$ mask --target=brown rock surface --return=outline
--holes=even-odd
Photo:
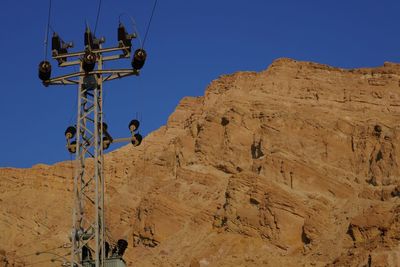
[[[147,136],[139,148],[127,146],[106,155],[107,193],[107,221],[112,239],[125,238],[130,242],[125,257],[129,266],[367,266],[400,266],[400,180],[399,173],[400,65],[389,63],[380,68],[347,70],[312,63],[279,58],[265,72],[244,72],[223,76],[211,83],[203,97],[185,97],[164,126]],[[0,169],[0,266],[20,266],[42,262],[34,266],[59,266],[59,262],[49,262],[53,255],[44,253],[36,256],[35,252],[51,249],[51,253],[66,254],[70,251],[59,246],[68,241],[70,226],[72,163],[64,162],[53,166],[37,165],[30,169]]]

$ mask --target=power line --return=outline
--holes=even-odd
[[[51,261],[49,260],[44,260],[42,261],[35,262],[33,263],[26,264],[23,266],[31,266],[43,263]]]
[[[39,243],[39,241],[43,241],[44,239],[48,238],[48,234],[53,233],[54,233],[54,227],[48,228],[50,230],[48,230],[43,234],[42,232],[41,236],[39,236],[33,240],[27,243],[23,244],[19,247],[19,250],[22,246],[22,248],[26,248],[35,243]],[[16,252],[18,249],[14,250],[10,251],[12,252]]]
[[[94,31],[94,35],[96,35],[96,32],[98,24],[100,14],[102,2],[102,0],[99,0],[99,3],[97,13],[96,21]]]
[[[144,48],[145,42],[147,38],[147,37],[150,27],[155,11],[158,1],[159,0],[155,0],[151,15],[147,28],[143,42],[143,44],[142,48]]]
[[[43,253],[53,251],[59,249],[64,248],[64,245],[60,245],[62,246],[55,247],[51,249],[47,249],[42,251],[36,251],[36,252],[23,255],[15,257],[14,259],[15,259],[25,258],[31,256],[38,255],[38,253]]]
[[[49,0],[49,1],[48,18],[46,30],[45,43],[45,50],[44,52],[45,56],[45,60],[47,60],[48,50],[48,44],[49,34],[50,24],[51,14],[52,0]]]
[[[48,253],[53,256],[51,259],[48,259],[35,262],[31,263],[24,264],[24,266],[31,266],[36,265],[47,262],[52,262],[57,261],[61,259],[66,260],[66,258],[65,257],[70,255],[70,253],[68,253],[64,255],[60,255],[53,253]],[[42,254],[37,254],[35,255],[39,256]]]

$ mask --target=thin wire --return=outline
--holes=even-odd
[[[49,27],[52,32],[55,33],[55,31],[51,25],[50,23],[49,26]]]
[[[52,260],[41,260],[43,261],[33,262],[35,263],[24,264],[24,266],[31,266],[43,263],[51,261]]]
[[[48,234],[52,232],[53,233],[54,233],[54,229],[53,228],[49,228],[49,230],[43,234],[42,233],[42,237],[38,237],[35,239],[27,243],[21,245],[22,248],[26,248],[27,247],[34,243],[39,243],[39,241],[41,241],[47,238],[48,238]],[[16,252],[18,250],[12,250],[12,252]]]
[[[49,34],[50,24],[51,14],[52,0],[49,0],[49,1],[48,18],[46,30],[45,45],[45,50],[44,52],[45,56],[45,60],[47,60],[48,52],[48,44]]]
[[[159,0],[155,0],[151,15],[147,28],[146,32],[143,42],[142,50],[144,48],[145,42],[147,38],[150,27],[155,11],[158,1]]]
[[[96,20],[94,32],[94,35],[96,35],[96,32],[98,24],[100,13],[102,2],[102,0],[99,0],[99,4],[98,7]]]
[[[53,262],[60,259],[64,259],[65,261],[65,257],[70,255],[72,253],[68,253],[64,255],[52,255],[54,256],[50,259],[40,261],[26,264],[23,266],[31,266],[47,262]],[[40,254],[36,256],[42,255]],[[55,256],[57,257],[54,257]]]
[[[19,259],[28,257],[36,255],[37,256],[38,254],[36,253],[43,253],[52,251],[63,248],[64,246],[65,245],[60,245],[62,246],[54,247],[54,248],[41,251],[37,251],[32,253],[27,254],[15,257],[14,259]]]

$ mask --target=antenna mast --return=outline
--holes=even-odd
[[[126,267],[125,261],[121,258],[128,245],[126,240],[121,239],[115,244],[109,244],[105,239],[105,205],[104,200],[105,188],[104,165],[104,152],[112,143],[121,142],[130,142],[135,146],[141,145],[142,137],[137,131],[139,126],[139,121],[133,119],[129,125],[131,136],[127,138],[113,139],[109,133],[106,124],[103,120],[103,84],[109,81],[139,74],[140,70],[144,65],[147,55],[143,49],[138,49],[134,52],[130,69],[103,69],[103,62],[131,58],[132,39],[136,38],[136,34],[128,34],[124,26],[120,23],[118,29],[118,46],[107,48],[101,47],[105,42],[105,38],[97,38],[87,26],[84,36],[85,47],[84,51],[69,53],[68,49],[73,47],[73,43],[66,43],[54,32],[52,39],[52,58],[57,61],[59,67],[80,66],[80,71],[56,77],[51,78],[51,64],[46,60],[39,63],[39,77],[45,86],[56,85],[78,85],[78,105],[76,125],[68,127],[65,133],[68,151],[75,154],[75,166],[71,242],[71,262],[64,265],[75,267]]]

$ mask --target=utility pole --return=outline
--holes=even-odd
[[[110,245],[106,240],[105,203],[104,151],[113,143],[130,141],[134,146],[140,145],[143,137],[137,132],[139,125],[139,121],[133,119],[129,124],[129,128],[132,135],[128,138],[113,139],[109,133],[106,124],[103,120],[103,84],[109,81],[135,75],[138,75],[146,60],[146,52],[142,49],[138,49],[134,52],[131,64],[133,68],[125,69],[103,69],[104,62],[131,58],[132,40],[136,38],[136,34],[128,34],[124,26],[120,23],[118,29],[118,46],[103,49],[105,38],[96,38],[87,26],[84,36],[85,50],[78,52],[69,53],[68,49],[73,47],[73,43],[66,43],[54,32],[52,39],[52,58],[57,61],[59,67],[79,66],[79,71],[56,77],[51,78],[51,63],[45,60],[39,64],[39,77],[45,86],[58,85],[78,85],[77,121],[75,126],[69,126],[65,132],[68,152],[75,154],[75,165],[71,241],[71,260],[69,267],[104,267],[111,266],[122,267],[126,266],[122,256],[128,245],[126,240],[121,239],[115,244]]]

